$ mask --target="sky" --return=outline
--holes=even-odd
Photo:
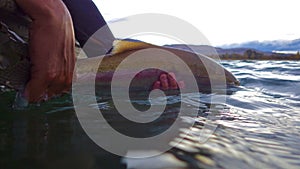
[[[257,40],[257,41],[276,40],[290,40],[300,38],[300,8],[298,0],[220,0],[150,0],[93,0],[100,10],[106,21],[108,22],[137,14],[149,13],[168,14],[184,20],[191,24],[201,31],[213,46],[219,46],[227,44],[238,43]],[[169,43],[168,40],[160,40],[156,43]]]

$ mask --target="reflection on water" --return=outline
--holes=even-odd
[[[42,105],[39,107],[33,107],[28,110],[21,112],[6,111],[1,113],[0,128],[1,126],[0,134],[1,168],[76,168],[80,169],[85,168],[92,168],[100,165],[104,168],[119,168],[120,164],[116,163],[111,163],[110,161],[120,161],[120,158],[110,154],[102,150],[89,139],[81,128],[74,113],[74,109],[68,109],[72,104],[67,102],[71,99],[66,97],[46,104],[50,105]]]
[[[179,102],[183,101],[188,105],[185,111],[192,109],[197,109],[199,113],[197,118],[181,118],[185,123],[195,123],[192,127],[180,129],[180,134],[169,143],[175,147],[160,156],[144,159],[132,159],[119,157],[111,154],[100,148],[85,134],[76,117],[70,96],[59,98],[38,107],[33,106],[23,111],[14,111],[9,108],[14,95],[12,92],[0,93],[0,105],[1,109],[0,120],[0,168],[6,169],[15,168],[30,168],[34,169],[45,168],[105,168],[110,169],[117,168],[131,168],[144,169],[158,168],[163,169],[170,168],[174,169],[199,168],[300,168],[300,144],[299,140],[300,130],[300,89],[300,62],[268,61],[231,61],[222,63],[241,80],[241,87],[230,89],[232,94],[227,96],[227,104],[208,104],[207,100],[213,95],[202,94],[199,96],[195,94],[184,95],[181,101],[177,95],[169,99],[169,105],[164,114],[156,123],[143,128],[130,127],[128,123],[117,116],[110,99],[100,99],[97,105],[90,105],[92,107],[103,110],[110,122],[123,133],[137,133],[141,136],[155,135],[165,130],[177,116]],[[204,130],[213,130],[214,133],[207,142],[202,143],[200,137]],[[138,107],[148,106],[148,102],[141,100],[136,100],[132,102]],[[129,151],[126,153],[139,153],[144,154],[150,152],[133,152]],[[185,138],[180,144],[176,144],[180,138]],[[195,106],[198,101],[202,101],[200,107]],[[152,103],[160,104],[158,99]]]

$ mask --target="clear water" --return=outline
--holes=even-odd
[[[188,109],[199,109],[199,118],[185,120],[196,122],[191,128],[183,128],[179,137],[186,138],[181,143],[161,156],[145,159],[132,159],[124,158],[111,154],[97,146],[85,133],[78,122],[70,96],[65,96],[51,101],[38,107],[33,106],[23,111],[15,111],[9,108],[15,94],[10,92],[0,93],[0,169],[20,168],[25,169],[64,168],[79,169],[100,168],[111,169],[126,168],[149,169],[153,168],[166,169],[207,168],[289,168],[300,168],[300,62],[292,61],[226,61],[221,63],[236,75],[241,82],[241,87],[229,89],[233,92],[227,96],[226,104],[216,104],[210,105],[205,102],[212,95],[200,94],[201,108],[195,107],[195,102],[199,102],[199,97],[196,93],[183,96],[185,103],[190,105]],[[117,117],[110,98],[100,99],[97,105],[90,105],[105,111],[108,121],[122,132],[146,137],[164,131],[175,117],[180,99],[175,96],[169,98],[169,105],[163,117],[155,123],[144,128],[138,128]],[[207,142],[201,143],[196,135],[202,130],[205,122],[217,127],[213,134]],[[148,101],[136,100],[133,104],[142,109],[148,106]],[[216,119],[207,119],[207,114],[217,112]],[[161,102],[153,100],[154,105]]]

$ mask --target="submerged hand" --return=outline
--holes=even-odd
[[[175,74],[173,73],[166,74],[164,73],[160,75],[159,80],[158,80],[153,84],[152,89],[170,90],[175,90],[180,88],[184,88],[185,86],[184,82],[182,81],[180,81],[177,83]]]
[[[29,39],[29,54],[31,62],[31,77],[25,89],[24,96],[30,102],[37,102],[45,100],[50,97],[60,94],[70,89],[73,76],[73,71],[75,63],[74,41],[74,35],[72,21],[68,11],[61,0],[42,1],[38,0],[15,0],[18,4],[29,16],[32,20]]]

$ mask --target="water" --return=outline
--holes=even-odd
[[[184,95],[182,101],[188,105],[185,109],[186,113],[198,108],[199,113],[197,118],[181,119],[187,123],[195,123],[192,127],[180,128],[180,135],[169,143],[173,145],[178,139],[185,138],[182,142],[160,156],[143,159],[137,159],[123,158],[112,154],[97,146],[85,133],[78,122],[70,95],[55,99],[38,107],[34,106],[22,111],[14,111],[9,108],[14,96],[12,92],[1,93],[0,98],[0,169],[20,168],[24,169],[55,168],[87,169],[92,168],[100,168],[111,169],[126,168],[149,169],[154,168],[165,169],[210,168],[300,168],[300,89],[300,62],[290,61],[224,61],[222,64],[236,75],[241,82],[241,87],[231,89],[225,104],[209,104],[205,101],[213,95],[205,94],[192,94]],[[145,127],[138,127],[129,123],[118,116],[110,98],[101,98],[98,103],[90,107],[102,110],[109,122],[120,132],[139,137],[149,137],[165,131],[177,116],[180,100],[178,96],[168,97],[168,106],[165,112],[159,120]],[[214,132],[207,142],[202,143],[198,136],[205,129]],[[139,109],[144,109],[148,107],[149,102],[142,100],[136,100],[132,103]],[[161,104],[160,97],[151,102],[155,105]],[[200,108],[195,106],[199,101],[199,97],[201,103]],[[139,152],[144,155],[150,152]]]

